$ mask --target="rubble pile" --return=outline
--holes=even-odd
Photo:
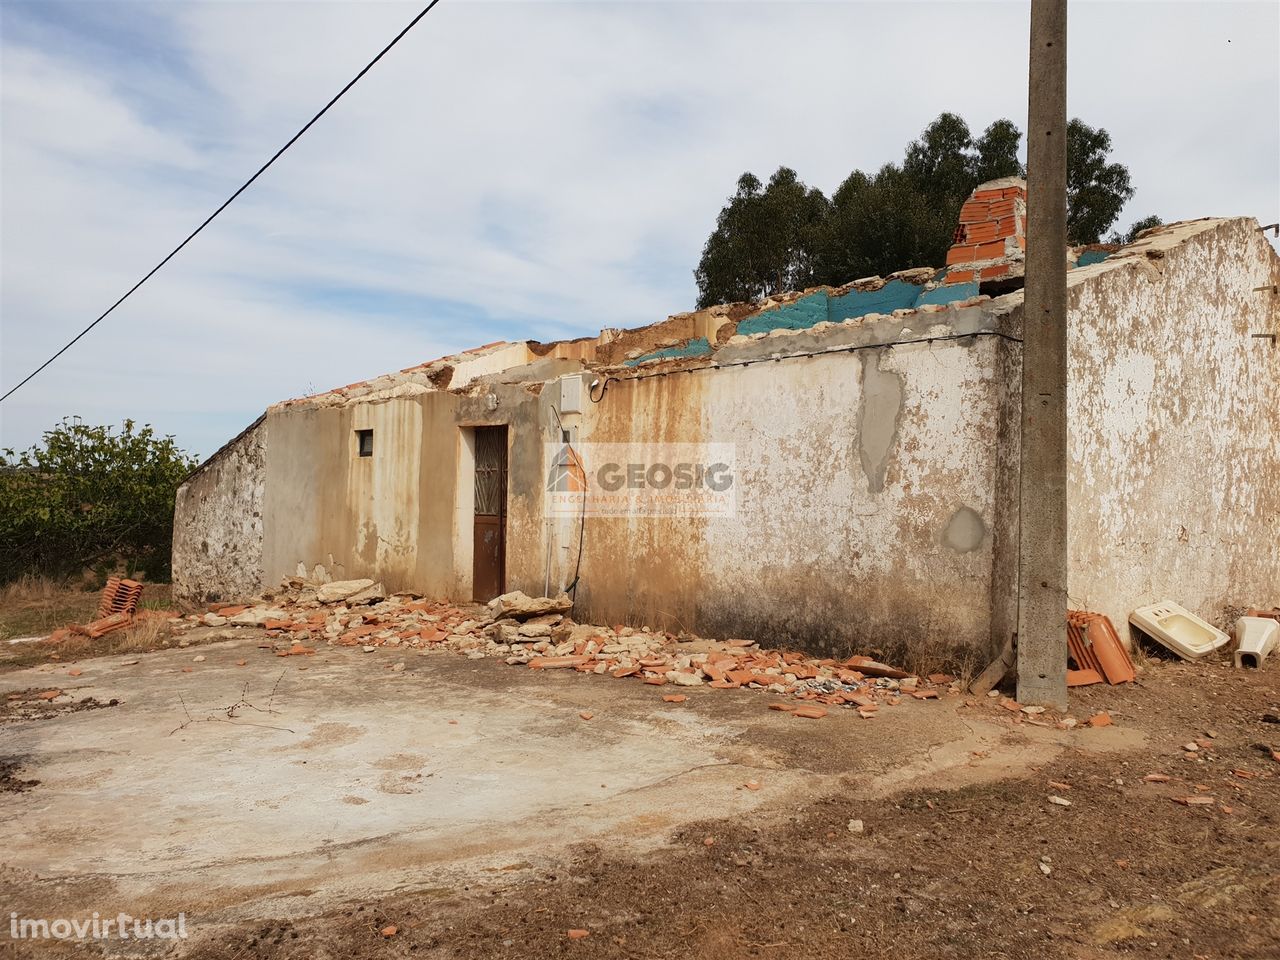
[[[646,684],[723,689],[752,688],[807,701],[814,705],[772,704],[801,717],[818,719],[826,712],[816,704],[854,707],[863,718],[872,718],[882,704],[895,705],[903,698],[936,699],[941,692],[960,692],[954,677],[940,673],[923,679],[863,656],[845,659],[813,658],[801,652],[765,649],[753,641],[737,639],[716,640],[619,625],[612,627],[578,623],[568,616],[573,604],[568,596],[534,598],[517,591],[496,598],[486,606],[459,607],[402,594],[387,596],[383,586],[368,579],[315,584],[289,577],[279,590],[250,605],[225,606],[186,618],[183,626],[243,626],[264,628],[269,636],[292,645],[276,651],[280,656],[314,653],[314,645],[359,646],[369,652],[379,647],[444,648],[474,659],[495,658],[534,669],[560,669],[637,680]]]

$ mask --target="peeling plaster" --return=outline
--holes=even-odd
[[[544,410],[537,382],[583,364],[602,373],[631,355],[706,338],[714,358],[677,377],[679,357],[611,385],[582,415],[581,438],[593,441],[733,442],[741,484],[736,517],[682,521],[636,517],[588,522],[579,596],[583,616],[601,622],[653,623],[838,653],[878,646],[891,660],[896,652],[983,651],[1008,639],[1016,618],[1021,290],[1007,295],[728,337],[745,304],[684,315],[639,331],[603,331],[594,360],[589,339],[549,351],[540,344],[535,362],[472,375],[468,391],[444,392],[432,365],[410,369],[404,390],[394,374],[303,403],[274,406],[261,428],[232,443],[183,486],[175,529],[175,592],[197,593],[213,582],[270,582],[299,561],[433,595],[467,596],[470,564],[454,562],[454,523],[460,496],[459,426],[511,424],[508,586],[541,592],[553,541],[542,512]],[[1173,224],[1068,275],[1070,597],[1073,605],[1103,611],[1119,626],[1135,605],[1170,597],[1221,625],[1236,606],[1280,601],[1280,353],[1249,334],[1276,328],[1280,262],[1251,219]],[[385,466],[351,463],[350,432],[367,421],[376,427],[376,449],[397,458]],[[499,345],[466,355],[484,360],[511,349]],[[555,562],[577,565],[571,549]]]
[[[862,354],[863,390],[857,425],[860,461],[871,491],[876,493],[883,492],[889,456],[896,438],[903,399],[903,381],[899,373],[881,369],[882,351],[868,351]]]
[[[980,514],[968,506],[961,506],[953,514],[943,533],[942,541],[944,545],[960,553],[967,553],[977,549],[982,545],[986,532],[986,526]]]

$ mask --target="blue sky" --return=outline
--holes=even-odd
[[[208,455],[274,401],[378,374],[496,339],[569,337],[656,321],[693,305],[692,269],[717,212],[745,168],[765,177],[782,163],[829,192],[852,170],[899,159],[905,144],[943,109],[961,113],[976,130],[1004,115],[1025,126],[1027,7],[1021,3],[558,3],[445,0],[360,85],[176,260],[44,374],[0,407],[0,446],[26,446],[62,416],[150,422],[197,454]],[[337,2],[5,2],[0,7],[0,385],[11,385],[97,315],[212,210],[415,14],[413,4]],[[1121,223],[1155,212],[1167,220],[1224,214],[1280,220],[1280,5],[1073,3],[1070,42],[1069,112],[1108,130],[1138,189]]]

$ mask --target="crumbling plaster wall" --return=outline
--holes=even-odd
[[[477,383],[468,395],[422,389],[413,395],[335,405],[277,406],[266,414],[272,441],[267,451],[263,567],[267,584],[295,574],[320,579],[379,579],[389,591],[411,591],[433,597],[471,599],[470,554],[460,548],[473,535],[471,514],[460,516],[459,485],[473,482],[473,475],[460,468],[465,429],[491,425],[509,425],[509,468],[507,586],[541,594],[544,576],[542,518],[542,435],[538,429],[538,385]],[[373,430],[373,455],[358,457],[356,430]],[[553,367],[570,361],[547,360]]]
[[[432,589],[442,594],[451,588],[452,556],[447,531],[451,529],[456,460],[448,454],[456,448],[453,395],[429,390],[414,396],[336,406],[272,408],[266,417],[272,439],[267,451],[264,538],[264,571],[268,584],[293,574],[335,579],[368,577],[382,580],[388,589]],[[373,429],[373,456],[358,457],[356,430]],[[422,531],[446,531],[445,537],[422,537]]]
[[[252,596],[263,587],[263,509],[267,428],[262,418],[218,452],[178,488],[175,505],[172,562],[173,592],[178,602],[194,604]]]
[[[1246,605],[1280,603],[1280,347],[1251,333],[1280,333],[1280,299],[1272,291],[1280,281],[1280,260],[1251,218],[1184,223],[1157,231],[1103,263],[1071,272],[1069,336],[1069,594],[1073,606],[1105,612],[1120,627],[1134,607],[1164,599],[1172,599],[1218,625],[1227,627]]]
[[[990,616],[998,392],[994,383],[1000,339],[986,334],[982,310],[971,308],[762,339],[733,348],[735,358],[780,360],[612,383],[598,404],[589,405],[581,436],[589,442],[699,441],[734,443],[737,463],[736,517],[588,519],[578,614],[600,622],[639,622],[724,636],[740,636],[834,654],[878,649],[888,656],[983,659],[990,645]],[[816,356],[790,355],[839,344],[842,339],[862,349]],[[958,328],[975,337],[931,343],[895,343],[954,333]]]

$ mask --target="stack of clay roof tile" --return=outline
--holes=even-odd
[[[95,620],[88,624],[73,626],[72,630],[95,639],[115,630],[125,627],[132,622],[141,594],[143,585],[138,581],[116,577],[110,577],[105,586]]]
[[[1068,649],[1077,669],[1068,671],[1068,686],[1080,686],[1105,681],[1113,685],[1133,681],[1136,675],[1132,661],[1108,617],[1100,613],[1071,610],[1068,614]]]
[[[132,616],[137,607],[143,587],[142,583],[134,580],[110,577],[105,586],[96,617],[102,619],[118,613],[125,613]]]

